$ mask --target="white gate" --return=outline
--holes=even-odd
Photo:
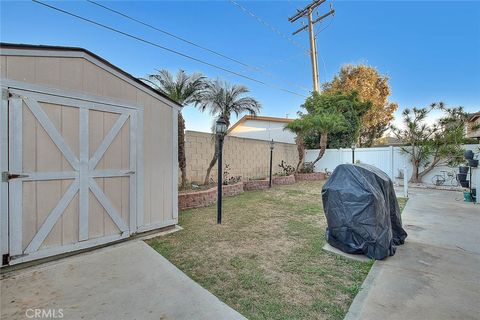
[[[8,103],[2,102],[3,119],[8,114],[8,171],[2,172],[2,177],[3,193],[8,193],[8,218],[2,212],[2,221],[8,220],[8,251],[10,264],[22,262],[111,242],[127,237],[136,230],[137,204],[142,195],[137,185],[142,178],[141,161],[137,161],[137,156],[143,152],[141,138],[143,109],[108,102],[103,98],[72,94],[49,94],[21,89],[8,88]],[[2,241],[6,240],[4,228],[2,228]],[[5,206],[3,197],[2,211]]]

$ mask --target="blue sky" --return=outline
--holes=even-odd
[[[330,80],[343,63],[367,63],[377,67],[380,72],[389,76],[392,93],[390,100],[399,103],[400,109],[416,106],[420,107],[440,100],[451,106],[462,105],[469,111],[480,111],[480,1],[334,1],[335,18],[329,17],[317,26],[318,30],[325,29],[318,34],[320,81]],[[85,1],[56,2],[49,3],[168,47],[271,84],[303,94],[312,87],[309,56],[302,56],[302,46],[308,47],[307,32],[293,37],[299,46],[293,44],[243,12],[229,1],[150,1],[140,2],[114,1],[102,2],[106,5],[207,47],[257,67],[265,66],[265,71],[275,77],[251,71],[237,64],[181,42],[115,15]],[[61,14],[29,1],[1,1],[0,39],[4,42],[59,45],[84,47],[139,78],[158,69],[198,71],[210,77],[219,77],[233,83],[243,84],[251,88],[251,94],[263,104],[262,115],[285,117],[294,117],[304,98],[225,73],[221,71],[175,55]],[[300,21],[292,25],[287,19],[298,8],[304,7],[308,1],[236,1],[284,34],[289,35],[300,26]],[[211,117],[187,106],[184,111],[188,129],[210,131]],[[328,10],[330,0],[320,7],[321,14]],[[283,63],[274,63],[286,59]]]

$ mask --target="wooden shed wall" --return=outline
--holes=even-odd
[[[174,176],[178,166],[176,155],[176,138],[173,134],[176,124],[176,108],[167,104],[173,104],[168,101],[163,101],[147,90],[141,89],[133,85],[116,72],[110,72],[109,67],[104,67],[101,63],[90,57],[40,56],[46,54],[39,50],[40,55],[6,55],[4,51],[0,57],[0,77],[8,79],[73,91],[131,102],[144,108],[144,151],[143,155],[144,179],[144,213],[143,217],[145,228],[172,225],[177,222],[177,201],[176,196],[177,180]],[[76,55],[85,55],[83,52]]]

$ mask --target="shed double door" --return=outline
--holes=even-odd
[[[102,103],[91,99],[8,88],[8,171],[3,173],[3,183],[8,182],[8,253],[12,264],[103,244],[127,237],[136,230],[137,200],[138,166],[137,155],[141,151],[141,141],[137,141],[141,109],[130,108],[109,103]]]

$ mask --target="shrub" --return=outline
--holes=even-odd
[[[229,185],[237,183],[241,181],[241,176],[230,176],[230,168],[231,168],[229,164],[226,164],[225,167],[223,174],[223,185]]]
[[[278,165],[283,171],[283,175],[286,176],[293,174],[296,170],[295,169],[292,165],[287,164],[286,162],[282,160],[280,164]],[[275,174],[278,175],[280,174]]]

